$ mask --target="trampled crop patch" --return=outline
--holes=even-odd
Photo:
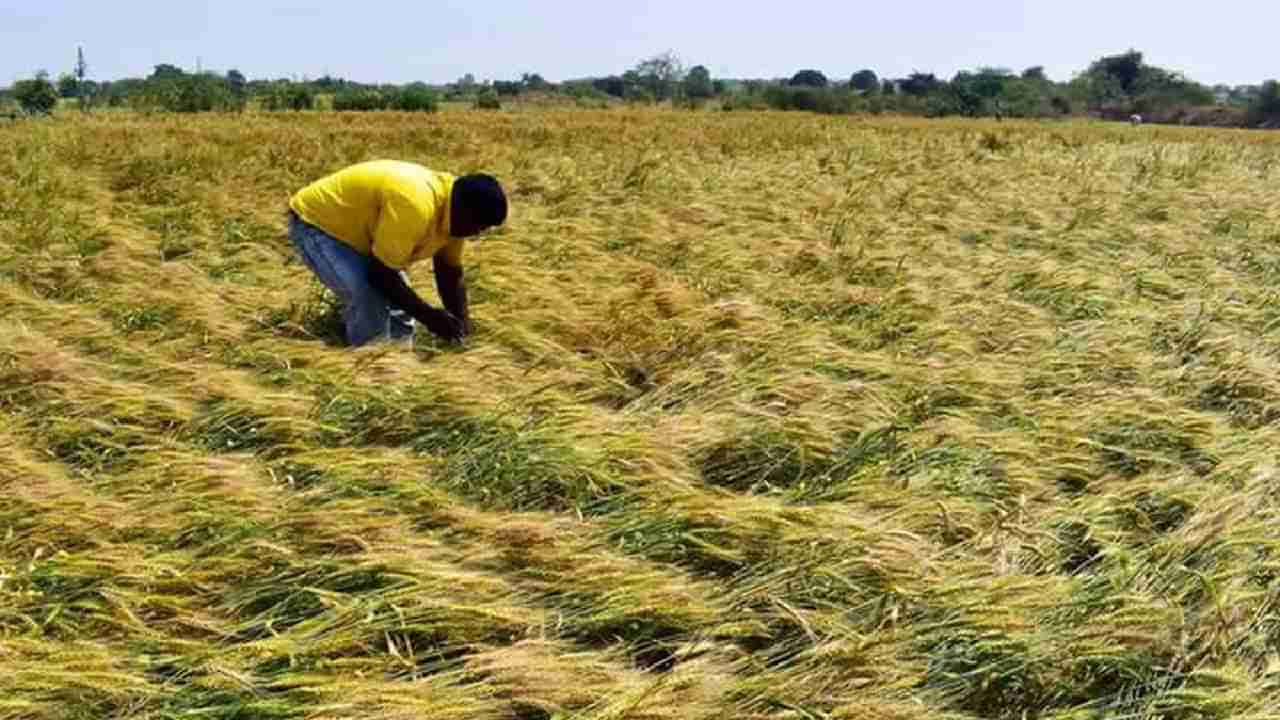
[[[0,718],[894,718],[1273,717],[1280,712],[1280,564],[1278,289],[1280,135],[1108,124],[952,121],[633,109],[168,117],[119,113],[9,123],[0,130]],[[340,348],[333,304],[292,256],[282,214],[289,192],[352,161],[396,157],[451,171],[489,171],[505,182],[513,204],[509,225],[467,250],[476,333],[466,346]],[[429,266],[412,278],[433,299]]]

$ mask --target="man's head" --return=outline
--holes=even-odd
[[[505,193],[496,179],[486,174],[474,174],[462,176],[456,179],[453,186],[451,200],[450,234],[455,237],[472,237],[489,228],[502,225],[506,221],[508,207]]]

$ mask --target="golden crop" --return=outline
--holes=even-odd
[[[1280,714],[1277,455],[1280,451],[1280,135],[1105,125],[830,118],[793,114],[546,110],[429,115],[318,113],[188,117],[111,114],[0,125],[0,718],[592,718],[1264,718]],[[514,203],[509,226],[468,249],[468,275],[478,333],[466,348],[335,348],[332,308],[284,239],[287,195],[324,172],[377,156],[500,176]],[[413,278],[434,299],[428,266]]]

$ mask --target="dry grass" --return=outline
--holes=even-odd
[[[1280,716],[1280,626],[1276,472],[1280,411],[1280,232],[1278,135],[1176,129],[627,111],[403,116],[90,117],[0,127],[0,718],[788,718],[1258,718]],[[479,333],[467,348],[337,350],[326,300],[289,252],[281,214],[289,192],[327,171],[370,157],[400,157],[455,171],[491,170],[507,181],[515,206],[509,229],[473,248],[468,266]]]

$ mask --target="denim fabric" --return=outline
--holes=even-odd
[[[377,340],[410,341],[414,332],[414,322],[403,310],[392,308],[384,295],[369,284],[368,278],[369,258],[290,212],[289,217],[289,235],[302,260],[325,286],[335,293],[342,303],[347,342],[352,346],[360,346]]]

